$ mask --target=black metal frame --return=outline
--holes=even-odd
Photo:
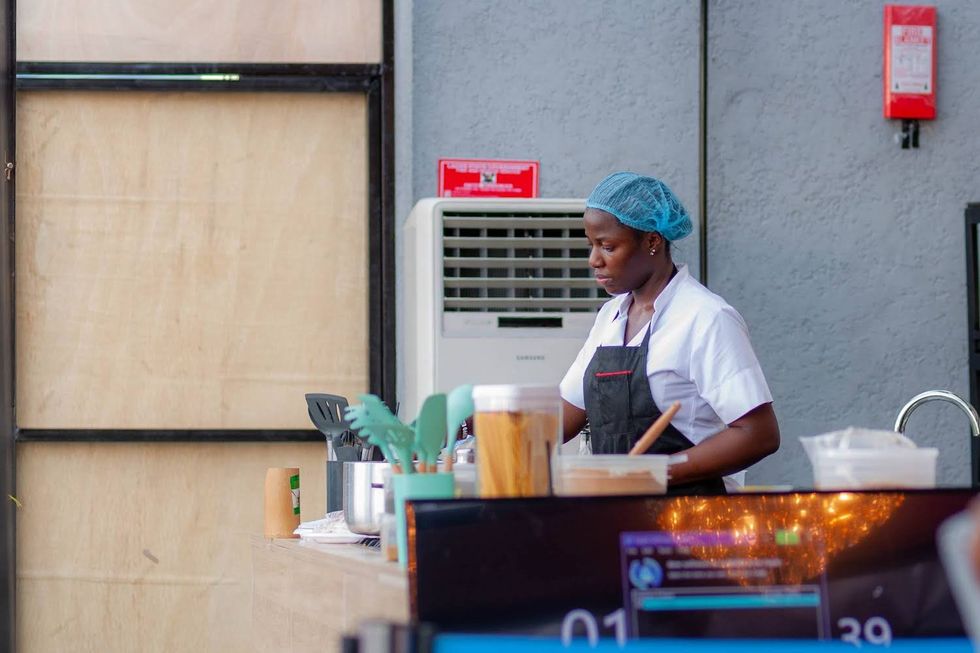
[[[383,1],[383,64],[283,64],[73,63],[26,62],[17,64],[17,90],[197,91],[208,92],[364,92],[367,97],[368,131],[369,259],[369,390],[395,406],[394,187],[393,8],[390,0]],[[83,441],[134,442],[247,441],[279,442],[288,441],[321,441],[323,436],[313,429],[254,430],[88,429],[15,429],[17,442]]]
[[[24,429],[16,428],[16,443],[51,442],[185,442],[324,442],[324,435],[315,429],[284,429],[280,430],[268,429],[74,429]]]
[[[698,131],[699,227],[699,264],[700,282],[707,287],[709,283],[708,252],[708,199],[707,195],[708,137],[708,53],[709,25],[708,0],[701,0],[700,8],[699,41],[699,127]]]
[[[71,62],[17,62],[17,90],[101,90],[124,91],[134,90],[181,91],[214,91],[359,92],[368,92],[380,79],[384,71],[384,64],[246,64],[224,63],[139,63]]]
[[[14,183],[0,176],[3,189],[0,193],[3,203],[0,209],[0,650],[16,651],[16,502],[16,460],[14,390],[14,262]],[[0,7],[2,22],[0,29],[3,51],[0,55],[0,102],[2,106],[3,122],[0,126],[0,169],[15,161],[14,80],[14,64],[16,56],[15,0],[5,0]]]
[[[980,277],[980,259],[980,203],[972,203],[967,205],[965,212],[966,273],[968,310],[968,323],[967,327],[968,339],[969,379],[970,403],[975,406],[980,405],[980,295]],[[976,463],[980,450],[979,438],[971,437],[971,483],[974,488],[980,487],[980,467]]]

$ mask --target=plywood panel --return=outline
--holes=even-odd
[[[321,518],[325,507],[323,462],[325,446],[313,443],[269,444],[222,444],[45,443],[18,445],[18,548],[17,625],[21,651],[36,653],[60,651],[253,651],[250,536],[262,532],[264,476],[268,466],[300,467],[302,519]]]
[[[366,107],[363,95],[331,94],[140,93],[24,92],[18,96],[18,142],[16,264],[18,425],[27,428],[310,428],[302,393],[317,390],[352,396],[366,389],[368,381],[367,306],[367,214]]]
[[[299,543],[294,540],[265,540],[253,535],[252,544],[253,568],[252,599],[254,644],[257,652],[330,653],[340,650],[341,635],[353,633],[366,621],[384,621],[409,623],[408,575],[393,562],[385,562],[380,552],[360,547]]]
[[[17,5],[17,58],[22,61],[165,62],[279,62],[376,63],[381,61],[381,0],[371,0],[146,0],[122,2],[110,0],[31,0]]]

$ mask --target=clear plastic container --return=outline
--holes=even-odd
[[[812,464],[815,488],[826,490],[853,489],[930,488],[936,487],[936,468],[938,456],[938,448],[917,448],[914,443],[902,434],[889,431],[850,427],[845,429],[816,436],[800,437],[801,442]]]
[[[560,496],[640,495],[665,494],[667,490],[669,455],[597,455],[569,456],[563,455],[554,457],[554,492]]]
[[[455,463],[453,470],[455,484],[456,496],[459,498],[472,498],[477,496],[476,477],[477,479],[476,465],[472,463]]]
[[[877,449],[822,449],[815,451],[812,457],[815,489],[881,489],[904,488],[934,488],[936,484],[936,471],[938,448],[912,448],[897,447]]]
[[[557,386],[483,385],[474,387],[474,429],[476,441],[477,487],[480,497],[527,497],[548,495],[551,487],[551,459],[558,442],[561,425],[561,400]]]
[[[380,541],[381,550],[384,556],[387,561],[397,561],[398,557],[397,536],[397,523],[394,514],[385,513],[381,518]]]
[[[477,478],[476,465],[473,463],[460,463],[456,462],[451,470],[454,477],[455,495],[458,498],[472,498],[477,497],[476,478]],[[444,472],[448,471],[444,462],[438,462],[438,472]]]

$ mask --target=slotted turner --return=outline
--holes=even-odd
[[[348,399],[341,396],[322,393],[309,393],[305,395],[311,420],[318,430],[326,436],[337,459],[342,462],[359,460],[360,452],[360,447],[346,442],[343,436],[350,431],[350,424],[344,417],[344,412],[348,406]]]

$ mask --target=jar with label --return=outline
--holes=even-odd
[[[485,385],[473,388],[478,493],[482,498],[547,496],[551,493],[551,458],[560,439],[561,421],[561,400],[557,386]]]

